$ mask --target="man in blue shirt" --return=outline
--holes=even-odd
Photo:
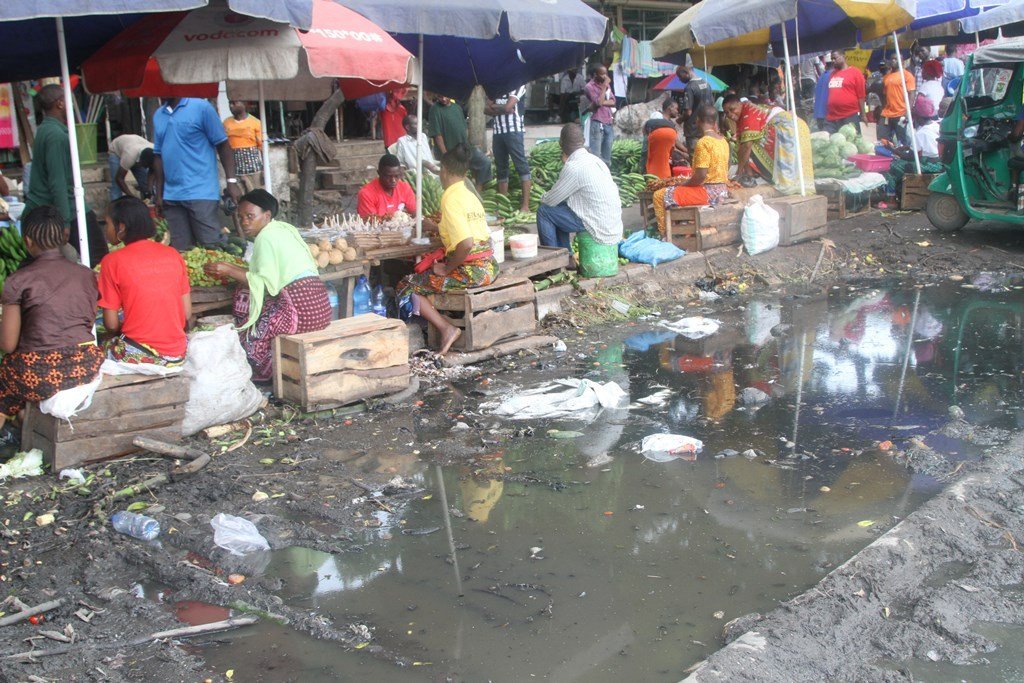
[[[832,65],[830,61],[825,63],[825,69],[818,79],[815,87],[814,100],[814,118],[816,122],[816,129],[820,131],[825,129],[825,124],[827,115],[828,95],[829,90],[828,87],[830,76],[832,72]]]
[[[214,107],[206,100],[195,98],[173,98],[164,101],[154,114],[154,154],[155,200],[158,210],[167,220],[172,246],[180,251],[189,250],[198,244],[204,246],[219,246],[226,242],[218,213],[220,196],[217,162],[219,156],[227,181],[227,193],[237,202],[242,195],[235,172],[234,158],[222,123]]]

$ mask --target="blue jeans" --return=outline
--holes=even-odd
[[[569,248],[571,243],[571,237],[573,233],[582,232],[585,228],[580,218],[565,202],[556,206],[552,206],[541,204],[536,212],[539,240],[541,245]]]
[[[611,164],[611,153],[614,136],[614,131],[611,125],[602,123],[592,118],[590,119],[590,128],[589,149],[591,153],[602,159],[609,168]]]
[[[121,198],[123,194],[120,187],[116,184],[116,177],[120,167],[120,159],[116,154],[108,152],[108,162],[110,177],[110,197],[111,201]],[[131,168],[131,172],[137,182],[140,194],[144,197],[149,195],[148,179],[149,175],[149,169],[140,164],[137,164]]]
[[[497,183],[508,183],[510,175],[509,163],[510,157],[521,180],[531,180],[531,171],[525,149],[523,132],[515,132],[492,135],[492,149],[496,167]]]

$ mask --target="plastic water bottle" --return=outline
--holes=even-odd
[[[331,310],[331,319],[336,321],[339,317],[339,298],[337,290],[332,283],[325,283],[325,287],[327,292],[329,303]]]
[[[112,514],[111,521],[114,529],[121,533],[125,534],[137,539],[149,541],[157,538],[160,533],[160,525],[158,521],[147,516],[125,511],[120,511]]]
[[[373,291],[372,302],[372,308],[374,313],[382,317],[387,317],[387,310],[384,291],[382,286],[379,283]]]
[[[355,315],[370,313],[372,312],[371,301],[371,291],[367,279],[365,275],[361,275],[358,280],[353,292],[353,310]]]

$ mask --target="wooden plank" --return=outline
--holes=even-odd
[[[900,200],[900,206],[901,210],[919,210],[924,208],[928,197],[932,192],[927,188],[937,175],[935,174],[907,174],[902,177]]]
[[[355,369],[371,369],[389,367],[407,363],[409,355],[409,338],[406,330],[403,326],[374,330],[361,335],[305,344],[303,353],[304,371],[307,377],[329,371]]]
[[[473,316],[471,329],[463,335],[467,339],[459,347],[470,352],[490,347],[495,343],[506,338],[531,334],[536,331],[536,310],[535,305],[531,303],[500,312],[489,310]],[[457,343],[463,341],[461,336]]]
[[[322,341],[359,335],[378,330],[396,328],[404,328],[404,323],[396,319],[383,317],[372,313],[333,321],[323,330],[285,336],[297,345],[305,345]],[[283,347],[282,351],[288,355],[298,358],[299,351],[292,351]]]
[[[53,471],[134,453],[141,450],[132,443],[135,437],[142,436],[159,440],[173,442],[182,439],[180,419],[177,423],[159,426],[139,431],[81,439],[53,444],[41,435],[34,434],[34,447],[43,449],[44,459]]]
[[[571,253],[567,248],[539,246],[537,257],[531,259],[519,260],[508,259],[499,266],[502,279],[509,277],[529,278],[554,272],[559,272],[572,264]]]
[[[405,259],[423,255],[442,246],[439,241],[432,240],[428,245],[415,245],[411,244],[407,245],[366,250],[363,255],[369,259],[383,260],[396,259]]]
[[[162,378],[151,378],[155,381],[120,387],[116,389],[96,391],[92,404],[79,418],[78,423],[94,420],[104,420],[120,417],[137,411],[187,403],[189,387],[186,378],[180,375]]]
[[[56,443],[71,442],[104,435],[113,436],[126,432],[133,432],[182,421],[185,413],[185,404],[168,406],[134,412],[115,419],[101,420],[73,420],[71,424],[66,421],[41,413],[37,413],[32,431]]]
[[[410,379],[410,371],[408,363],[394,367],[369,370],[352,370],[319,375],[306,378],[306,403],[302,406],[308,410],[315,410],[330,406],[343,405],[368,398],[397,392],[408,387]]]
[[[204,303],[228,301],[232,301],[234,294],[234,288],[227,286],[215,286],[213,287],[195,287],[191,288],[191,296],[193,303]]]
[[[482,311],[509,303],[516,303],[528,301],[535,297],[535,290],[533,284],[528,279],[514,278],[484,287],[460,290],[430,295],[431,302],[440,311]]]
[[[274,395],[280,397],[283,391],[282,341],[282,336],[278,335],[272,339],[272,351],[273,355],[272,372],[272,386]]]

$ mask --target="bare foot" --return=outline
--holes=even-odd
[[[458,340],[462,333],[460,329],[451,325],[448,330],[442,332],[439,354],[444,355],[449,351],[454,342]]]
[[[531,213],[530,207],[528,203],[527,204],[523,204],[520,209],[521,214],[522,213]]]

